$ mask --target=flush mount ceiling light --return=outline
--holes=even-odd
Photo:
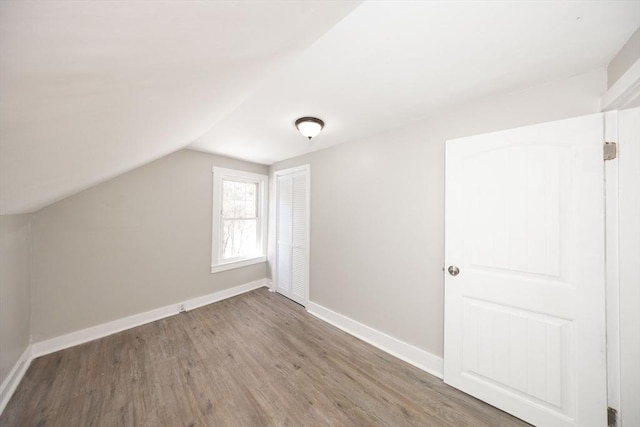
[[[302,135],[306,137],[310,140],[314,137],[318,135],[324,126],[324,122],[318,118],[312,117],[303,117],[296,120],[295,125]]]

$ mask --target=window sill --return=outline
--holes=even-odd
[[[215,273],[237,268],[245,267],[251,265],[266,262],[266,256],[260,256],[258,257],[230,262],[211,266],[211,273]]]

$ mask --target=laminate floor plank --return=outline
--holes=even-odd
[[[0,426],[326,426],[443,426],[460,427],[527,426],[524,422],[446,385],[440,380],[310,315],[299,305],[264,288],[35,359],[0,418]]]

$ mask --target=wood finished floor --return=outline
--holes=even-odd
[[[0,418],[0,426],[323,426],[523,426],[527,424],[446,385],[440,380],[369,345],[307,314],[304,309],[287,299],[263,288],[220,302],[35,359]]]

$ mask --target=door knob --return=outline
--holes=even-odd
[[[456,276],[458,275],[460,271],[458,267],[453,265],[448,267],[448,271],[451,276]]]

